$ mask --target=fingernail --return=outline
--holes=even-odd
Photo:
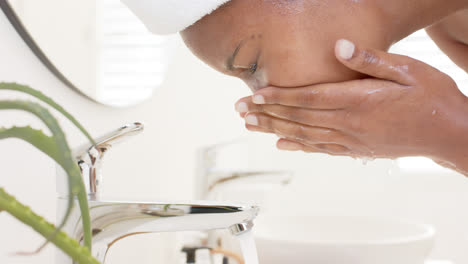
[[[354,53],[355,49],[355,45],[351,42],[347,40],[342,39],[337,42],[337,52],[339,57],[345,60],[347,60],[351,59]]]
[[[245,121],[246,123],[251,125],[258,126],[258,120],[256,116],[254,115],[248,115],[245,119]]]
[[[248,107],[246,103],[245,102],[241,102],[237,104],[235,108],[237,112],[242,113],[248,112]]]
[[[265,100],[263,96],[261,95],[254,95],[252,99],[253,103],[258,104],[265,104]]]
[[[300,150],[300,145],[286,141],[279,141],[277,147],[280,149],[284,150],[295,151]]]

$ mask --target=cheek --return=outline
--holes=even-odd
[[[315,52],[308,50],[299,50],[292,52],[288,52],[287,57],[280,54],[273,54],[270,58],[269,62],[265,64],[264,71],[265,78],[269,85],[283,87],[297,87],[321,83],[338,82],[361,78],[362,75],[347,68],[340,63],[334,56],[333,50],[323,49],[323,52]]]
[[[333,24],[327,24],[322,21],[313,20],[315,21],[306,27],[300,25],[292,26],[290,25],[279,33],[275,31],[270,32],[265,38],[266,39],[262,61],[265,74],[267,80],[270,85],[285,87],[296,87],[327,82],[336,82],[354,79],[361,77],[361,75],[345,67],[335,58],[334,51],[335,42],[338,38],[334,36],[331,32],[342,32],[334,28]]]

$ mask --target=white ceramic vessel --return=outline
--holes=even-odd
[[[310,216],[306,217],[276,217],[256,226],[256,237],[260,263],[277,264],[291,263],[299,264],[424,264],[432,248],[435,232],[431,226],[411,223],[399,220],[371,217],[327,216]]]

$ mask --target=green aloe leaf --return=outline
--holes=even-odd
[[[61,231],[56,234],[56,228],[42,217],[36,214],[28,207],[19,202],[2,188],[0,188],[0,207],[25,224],[28,225],[43,236],[50,238],[50,241],[72,258],[75,261],[80,264],[100,264],[97,260],[93,258],[89,249],[80,245],[77,241],[72,239],[65,233]]]
[[[49,97],[45,95],[41,92],[37,90],[31,88],[27,86],[15,83],[0,83],[0,90],[9,90],[22,92],[30,95],[37,98],[46,103],[58,111],[70,120],[88,139],[93,145],[95,144],[94,140],[82,125],[70,114],[62,107],[55,102]]]
[[[42,139],[50,142],[47,136],[32,129],[24,128],[3,129],[0,133],[0,138],[15,137],[25,140],[35,146],[55,160],[65,171],[68,176],[69,191],[68,206],[64,218],[57,228],[54,235],[58,233],[60,229],[64,226],[70,215],[73,207],[73,201],[75,196],[77,197],[82,215],[82,221],[84,233],[84,240],[85,246],[91,250],[91,225],[86,190],[78,167],[72,155],[64,134],[55,118],[51,115],[47,109],[36,103],[32,102],[17,100],[12,101],[8,100],[0,101],[0,110],[8,110],[13,109],[27,111],[37,116],[40,120],[44,122],[51,132],[54,145],[50,145],[37,141]],[[12,132],[21,132],[14,136]],[[53,239],[49,237],[47,240]]]
[[[8,129],[4,128],[0,128],[0,139],[12,138],[16,138],[21,139],[28,142],[33,145],[38,149],[49,156],[53,159],[58,163],[62,157],[61,156],[57,148],[56,143],[53,138],[46,135],[41,131],[32,128],[28,126],[29,127],[13,127]]]

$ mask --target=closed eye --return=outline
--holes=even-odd
[[[254,74],[257,70],[258,65],[257,63],[253,63],[253,65],[252,63],[249,69],[251,74]]]

